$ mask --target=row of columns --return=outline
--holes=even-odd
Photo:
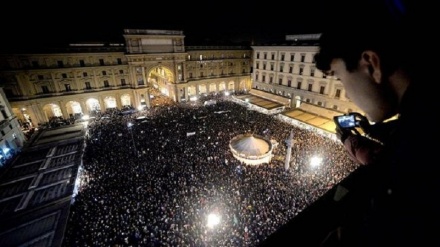
[[[200,95],[199,88],[200,85],[195,84],[197,85],[184,86],[182,87],[177,87],[177,91],[175,95],[177,95],[177,99],[180,103],[182,97],[182,93],[185,97],[186,102],[187,101],[189,100],[188,89],[190,87],[194,87],[196,92],[195,91],[195,95]],[[233,90],[236,91],[238,91],[239,84],[238,82],[234,82],[234,86]],[[207,92],[211,92],[209,90],[211,84],[213,84],[214,83],[209,83],[208,86],[205,82],[204,85],[206,86]],[[215,92],[218,93],[219,91],[219,85],[222,83],[215,83],[216,87],[216,88]],[[225,85],[225,90],[230,90],[229,87],[229,83]]]
[[[33,101],[29,102],[20,102],[20,104],[12,105],[12,107],[21,110],[20,118],[24,121],[24,113],[28,114],[31,118],[34,126],[36,126],[41,123],[47,122],[49,119],[44,110],[44,106],[48,104],[56,103],[51,101],[43,103]],[[86,102],[82,97],[78,99],[69,100],[60,100],[56,102],[57,103],[60,108],[63,118],[68,119],[70,116],[66,104],[70,101],[78,102],[80,104],[81,110],[83,114],[89,114],[91,109],[88,109]],[[146,107],[149,108],[151,107],[150,99],[150,95],[148,89],[144,89],[140,92],[135,91],[131,94],[129,94],[131,99],[130,102],[132,106],[136,108],[136,107],[141,105],[141,99],[140,95],[143,94],[145,99]],[[103,96],[91,97],[97,99],[99,103],[101,112],[103,112],[107,109],[104,101]],[[119,93],[113,96],[116,100],[116,105],[118,109],[121,109],[122,107],[121,95]]]

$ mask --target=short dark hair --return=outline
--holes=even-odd
[[[371,50],[377,52],[381,58],[381,66],[385,76],[390,74],[399,67],[403,66],[403,62],[408,54],[406,51],[408,47],[407,41],[409,37],[404,37],[406,34],[403,29],[405,25],[403,15],[397,16],[391,13],[387,5],[370,4],[369,6],[362,5],[354,6],[345,6],[344,12],[339,15],[328,18],[331,26],[325,28],[321,35],[319,42],[320,51],[315,56],[316,67],[323,72],[329,71],[332,60],[338,58],[344,61],[348,71],[352,71],[357,68],[362,52],[367,50]]]

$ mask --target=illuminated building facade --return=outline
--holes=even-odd
[[[151,107],[150,94],[153,87],[177,102],[196,100],[200,94],[247,91],[251,89],[251,59],[252,51],[250,47],[222,46],[185,46],[183,31],[131,29],[124,29],[125,44],[106,44],[102,43],[70,44],[65,50],[53,50],[49,52],[26,54],[0,54],[0,84],[9,100],[13,111],[21,121],[31,123],[35,126],[48,122],[51,118],[78,118],[84,115],[89,115],[96,111],[103,112],[109,109],[122,109],[126,107],[138,108]]]
[[[254,71],[252,75],[252,89],[251,93],[263,97],[275,100],[282,104],[294,108],[299,108],[305,111],[329,118],[334,116],[353,111],[361,112],[359,108],[348,99],[342,84],[337,78],[331,76],[327,76],[317,69],[314,62],[314,56],[318,51],[319,47],[316,44],[320,34],[314,35],[290,35],[286,36],[286,41],[293,41],[291,45],[269,46],[252,46],[253,52],[253,65]]]
[[[17,118],[13,113],[10,105],[1,87],[0,89],[0,112],[1,110],[0,119],[0,166],[2,166],[8,161],[6,160],[12,159],[17,152],[20,151],[23,146],[25,139],[24,135],[20,127],[19,122]]]

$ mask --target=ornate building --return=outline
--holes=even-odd
[[[1,110],[0,119],[0,167],[9,159],[13,158],[16,153],[21,149],[24,143],[25,139],[24,135],[21,129],[17,118],[12,112],[11,107],[2,89],[0,87],[0,112]]]
[[[345,90],[341,82],[336,78],[324,74],[315,68],[314,56],[318,51],[318,46],[316,44],[320,34],[311,35],[288,35],[286,41],[293,41],[291,45],[269,46],[252,46],[253,52],[253,64],[254,72],[252,76],[253,81],[251,93],[263,97],[270,98],[293,108],[300,108],[305,111],[326,117],[331,119],[334,115],[355,111],[361,112],[359,108],[350,101],[345,94]]]
[[[183,31],[157,30],[124,29],[125,44],[103,43],[71,44],[65,49],[42,53],[24,54],[0,54],[0,84],[9,100],[13,111],[23,122],[35,126],[47,122],[53,117],[74,118],[109,109],[132,107],[136,108],[151,107],[150,94],[153,87],[177,102],[195,100],[199,94],[245,91],[251,89],[251,58],[252,52],[249,47],[221,46],[185,46]]]

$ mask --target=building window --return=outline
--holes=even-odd
[[[291,54],[290,57],[290,61],[292,61],[293,63],[295,56],[295,54]]]
[[[57,64],[59,68],[63,68],[64,66],[64,65],[63,61],[57,61]]]
[[[280,68],[279,71],[282,72],[283,72],[284,64],[280,64]]]
[[[63,79],[67,78],[67,74],[66,73],[62,73],[62,78],[65,78]]]
[[[283,53],[281,56],[281,61],[284,61],[285,57],[285,55]]]
[[[102,71],[102,75],[104,76],[107,75],[106,71]]]
[[[47,86],[41,86],[42,92],[45,93],[49,93],[49,90]]]
[[[256,65],[256,69],[259,69],[259,63],[257,61]]]
[[[255,79],[257,82],[259,80],[259,76],[260,75],[256,74]]]
[[[3,109],[1,109],[1,112],[4,119],[7,119],[8,117],[6,111]],[[10,127],[12,130],[11,124]],[[2,107],[4,107],[3,105]]]
[[[90,82],[85,82],[85,85],[86,89],[90,90],[91,88],[92,90]]]
[[[32,61],[32,66],[35,68],[39,68],[40,67],[38,61]]]
[[[306,99],[306,102],[309,103],[311,102],[310,99]]]
[[[44,80],[44,76],[42,75],[38,75],[38,80]]]
[[[262,78],[262,82],[265,82],[265,75],[263,75]]]
[[[121,79],[121,85],[124,86],[126,85],[126,80],[125,79]]]
[[[315,69],[313,67],[310,71],[310,76],[312,76],[313,77],[315,73]]]
[[[303,71],[304,69],[303,68],[299,68],[299,75],[303,75]]]
[[[270,76],[269,83],[272,84],[273,82],[273,78],[274,77]]]
[[[71,87],[70,84],[64,84],[65,86],[65,91],[67,92],[71,91]]]
[[[108,80],[104,80],[104,87],[110,87]]]
[[[264,59],[267,59],[267,53],[264,53]]]
[[[119,70],[119,74],[122,74],[120,75],[124,74],[124,71],[123,70]]]
[[[340,98],[341,94],[341,89],[336,89],[335,96],[335,98]]]
[[[242,74],[245,74],[246,73],[246,69],[242,69]]]
[[[83,77],[87,77],[88,76],[87,72],[83,72]]]
[[[85,63],[84,60],[80,60],[80,65],[81,67],[85,67]]]
[[[104,60],[105,59],[99,59],[99,63],[102,67],[103,66],[105,65]]]
[[[305,62],[305,55],[301,55],[301,62]]]
[[[322,102],[318,101],[317,104],[318,106],[322,106]]]
[[[282,78],[279,78],[279,85],[282,85]]]
[[[122,63],[122,59],[121,58],[117,58],[117,64],[121,65]]]
[[[200,72],[200,77],[203,77],[204,75],[204,73],[202,72]]]
[[[325,88],[325,86],[321,86],[320,89],[320,94],[324,94]]]
[[[288,82],[288,87],[291,87],[292,80],[289,79]]]
[[[189,72],[189,78],[192,78],[193,76],[192,72]]]
[[[289,69],[289,73],[293,73],[293,66],[290,66]]]
[[[297,87],[297,89],[301,89],[302,83],[303,82],[298,82]]]
[[[258,51],[256,54],[256,58],[259,59],[260,57],[260,53]]]
[[[266,70],[266,64],[263,64],[263,70]]]
[[[312,84],[308,84],[308,91],[312,91],[312,87],[313,85]]]
[[[273,52],[271,55],[271,60],[275,60],[275,54]]]
[[[270,66],[272,72],[274,69],[274,64],[272,64]]]
[[[335,110],[338,110],[338,106],[337,105],[333,105],[333,107],[331,107]]]

